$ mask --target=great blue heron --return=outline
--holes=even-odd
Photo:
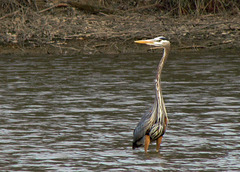
[[[155,100],[152,108],[150,112],[142,116],[133,133],[133,149],[134,149],[143,145],[144,144],[145,153],[146,152],[147,152],[150,142],[157,140],[156,141],[156,151],[158,152],[160,148],[160,145],[168,123],[168,118],[162,94],[161,85],[161,73],[165,62],[169,54],[170,48],[170,43],[166,38],[161,36],[162,37],[157,37],[153,39],[135,41],[135,43],[145,44],[154,46],[165,49],[164,50],[163,55],[157,69],[156,82],[156,91]]]

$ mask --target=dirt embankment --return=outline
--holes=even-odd
[[[53,55],[65,55],[109,53],[123,53],[142,52],[147,50],[141,46],[137,46],[132,42],[137,39],[152,38],[158,36],[164,36],[169,38],[172,43],[173,49],[181,50],[190,49],[200,49],[204,48],[209,49],[235,49],[240,48],[240,13],[228,14],[215,14],[201,15],[197,17],[189,16],[173,17],[169,15],[145,11],[141,12],[141,8],[138,10],[128,10],[121,12],[112,14],[103,12],[95,13],[84,12],[64,3],[35,11],[30,9],[25,10],[20,9],[4,15],[0,19],[0,55],[44,55],[48,54]]]

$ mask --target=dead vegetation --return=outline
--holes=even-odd
[[[212,0],[208,1],[204,0],[193,1],[183,0],[162,1],[156,0],[132,0],[128,1],[116,0],[112,1],[108,0],[77,0],[73,1],[65,0],[4,0],[0,2],[0,40],[1,52],[6,54],[12,52],[33,53],[54,54],[58,53],[63,54],[92,53],[108,53],[133,52],[132,41],[135,39],[158,36],[159,34],[164,35],[170,38],[172,43],[180,49],[215,47],[222,47],[235,48],[239,46],[240,29],[239,6],[236,1]],[[8,51],[7,47],[15,51]]]

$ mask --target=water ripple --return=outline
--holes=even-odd
[[[150,109],[154,98],[154,81],[156,66],[159,60],[159,54],[139,54],[115,56],[63,57],[16,57],[0,58],[0,111],[1,115],[0,124],[0,140],[1,149],[0,159],[0,171],[116,171],[236,171],[240,170],[239,159],[240,150],[239,131],[239,112],[240,107],[239,98],[240,64],[239,53],[228,54],[215,52],[202,53],[196,52],[195,53],[171,54],[163,72],[163,92],[169,116],[170,122],[159,153],[155,153],[155,145],[151,143],[148,154],[144,153],[143,148],[134,150],[131,149],[132,132],[140,117]]]

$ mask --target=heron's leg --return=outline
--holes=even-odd
[[[162,141],[163,136],[162,136],[158,138],[156,142],[156,152],[159,152],[160,146],[160,145]],[[164,133],[165,133],[167,124],[167,119],[166,116],[164,121],[165,121],[164,129]]]
[[[157,148],[156,146],[156,152],[159,152],[160,146],[160,145],[162,141],[163,136],[162,136],[158,138],[156,142],[157,146],[156,144]]]
[[[145,145],[144,150],[145,148],[145,152],[146,154],[150,143],[150,136],[149,135],[145,135],[145,144],[144,142]]]

